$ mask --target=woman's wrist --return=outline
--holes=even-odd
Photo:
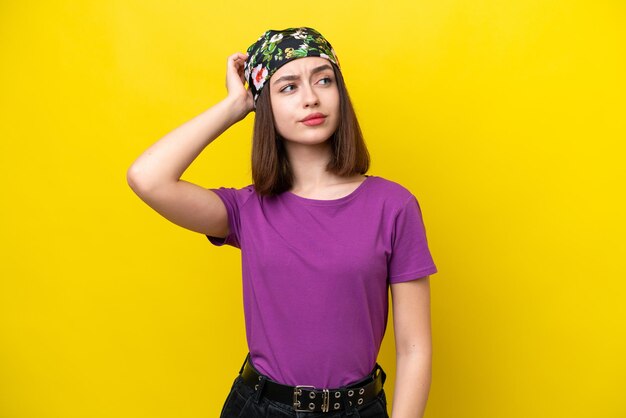
[[[245,107],[246,105],[245,100],[229,95],[222,100],[221,105],[225,108],[229,118],[230,126],[244,119],[248,112]]]

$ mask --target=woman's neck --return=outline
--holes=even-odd
[[[358,175],[347,177],[343,177],[327,171],[326,168],[332,154],[330,141],[317,144],[307,144],[290,141],[285,141],[285,146],[294,178],[290,192],[300,196],[315,199],[326,199],[337,198],[350,193],[363,182],[366,176]]]
[[[293,174],[293,188],[300,190],[310,190],[331,185],[337,183],[338,177],[332,173],[325,171],[332,154],[329,141],[318,144],[307,144],[285,141],[285,146]]]

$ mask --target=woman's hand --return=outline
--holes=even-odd
[[[243,119],[248,113],[254,109],[254,103],[252,93],[249,88],[245,89],[244,66],[245,61],[247,58],[247,54],[237,52],[228,57],[226,79],[226,87],[228,91],[228,95],[227,99],[232,100],[236,108],[239,112],[237,116],[237,120]]]

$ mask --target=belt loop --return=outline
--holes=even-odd
[[[239,374],[241,374],[243,370],[246,363],[247,362],[250,355],[250,353],[248,352],[245,359],[244,360],[244,361],[239,371]]]
[[[357,405],[354,398],[352,401],[353,401],[352,405],[349,404],[348,394],[349,388],[347,387],[342,387],[344,390],[342,394],[342,398],[343,408],[346,414],[346,416],[350,417],[354,416],[356,418],[360,417],[357,410]]]
[[[255,390],[254,399],[255,403],[259,404],[261,398],[265,383],[267,379],[266,376],[262,375],[261,374],[259,383],[255,386]]]
[[[347,389],[343,395],[342,399],[343,407],[346,414],[346,416],[352,416],[353,413],[355,409],[354,406],[350,406],[347,394]]]
[[[386,374],[382,367],[377,362],[376,365],[379,370],[380,370],[382,377],[382,383],[384,386],[384,384],[386,380]]]

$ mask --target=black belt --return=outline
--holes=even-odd
[[[358,407],[371,401],[377,397],[382,389],[387,375],[378,363],[367,377],[348,386],[334,389],[322,389],[311,386],[291,386],[278,383],[261,374],[255,369],[250,360],[249,352],[240,371],[243,383],[257,391],[262,390],[262,395],[271,400],[292,406],[294,411],[305,412],[333,412],[349,406]]]

